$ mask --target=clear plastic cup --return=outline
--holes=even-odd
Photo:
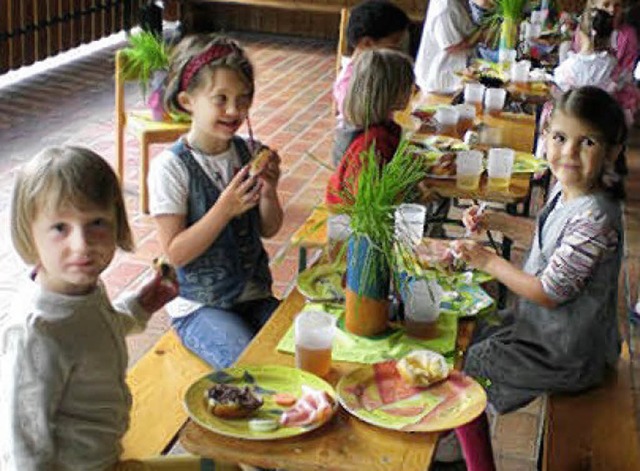
[[[426,207],[419,204],[404,203],[399,205],[395,211],[395,231],[396,235],[400,241],[410,247],[414,247],[421,243],[424,233],[424,228],[426,216]]]
[[[483,161],[483,153],[480,151],[474,150],[458,152],[456,158],[456,186],[461,189],[466,190],[475,190],[479,187],[480,177],[483,170],[482,159]]]
[[[473,104],[476,108],[476,115],[482,114],[482,107],[483,99],[485,91],[485,86],[479,83],[467,83],[464,87],[464,102],[467,104]]]
[[[531,64],[529,61],[519,61],[514,64],[511,69],[511,79],[513,83],[517,86],[526,86],[529,80],[529,76]]]
[[[489,150],[487,170],[488,174],[488,187],[490,190],[503,191],[508,190],[510,183],[515,155],[514,149],[504,148],[493,148]]]
[[[457,129],[459,117],[459,111],[453,106],[442,106],[437,108],[435,115],[435,119],[437,123],[439,133],[451,136],[457,136]]]
[[[437,321],[440,315],[440,305],[442,297],[442,290],[438,283],[434,280],[419,279],[409,281],[405,286],[402,294],[404,303],[405,326],[407,335],[419,338],[434,338],[438,336],[437,327]]]
[[[331,356],[334,338],[336,333],[336,328],[337,318],[329,313],[322,311],[303,311],[296,316],[294,323],[295,351],[295,361],[296,367],[310,372],[318,376],[325,376],[330,372],[331,366]]]
[[[467,131],[473,128],[476,115],[476,109],[474,105],[468,104],[460,104],[455,107],[459,114],[458,125],[458,133],[463,136]]]
[[[504,71],[508,73],[512,65],[516,60],[517,55],[517,51],[514,49],[504,49],[500,48],[498,55],[498,61]]]
[[[532,23],[529,27],[527,31],[528,37],[527,35],[527,39],[534,39],[538,38],[541,34],[542,30],[542,25],[539,23]]]
[[[490,88],[485,91],[484,102],[485,112],[486,112],[492,115],[499,115],[501,112],[504,106],[506,98],[506,90],[501,88]]]
[[[542,12],[539,10],[532,10],[530,16],[530,22],[533,24],[538,24],[542,23]]]
[[[327,222],[327,231],[328,237],[330,241],[343,241],[348,239],[351,234],[350,219],[349,215],[343,214],[333,214],[328,217]]]

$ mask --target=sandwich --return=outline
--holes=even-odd
[[[259,397],[253,394],[252,390],[247,386],[242,388],[227,384],[215,384],[205,392],[205,399],[207,410],[214,415],[221,418],[228,419],[244,418],[249,416],[263,405],[263,400]]]
[[[396,363],[396,368],[401,377],[408,383],[413,386],[429,386],[445,379],[449,376],[450,368],[443,356],[435,352],[428,350],[415,350],[407,355]]]
[[[249,162],[250,167],[249,171],[249,175],[253,177],[259,175],[264,171],[271,160],[273,155],[273,151],[267,147],[263,146],[256,152],[254,158]]]

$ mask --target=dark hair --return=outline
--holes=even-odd
[[[229,46],[231,53],[211,61],[200,69],[189,82],[186,91],[190,92],[198,88],[203,82],[204,77],[220,67],[224,67],[236,71],[241,79],[249,89],[252,97],[254,93],[254,73],[252,64],[239,44],[230,38],[214,34],[198,34],[187,36],[182,39],[172,52],[170,59],[170,65],[168,74],[165,80],[166,88],[164,96],[165,109],[173,111],[186,112],[179,103],[178,96],[182,89],[182,77],[186,67],[191,60],[214,46]]]
[[[348,43],[350,48],[355,48],[360,40],[365,37],[369,37],[375,40],[381,39],[401,31],[408,29],[409,23],[409,18],[403,10],[390,1],[386,0],[365,0],[365,1],[353,7],[350,13],[347,29],[347,35]]]
[[[601,132],[608,146],[623,146],[614,164],[614,170],[619,178],[610,185],[603,185],[606,191],[615,199],[624,199],[625,195],[623,177],[626,173],[625,153],[628,130],[623,110],[615,99],[608,93],[600,88],[591,86],[586,86],[570,90],[562,95],[555,104],[553,113],[561,112],[585,122],[597,130]]]
[[[587,8],[583,13],[580,22],[580,30],[592,40],[595,51],[606,50],[610,48],[610,38],[613,31],[613,16],[604,10],[596,8]]]

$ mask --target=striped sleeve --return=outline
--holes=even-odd
[[[618,248],[618,234],[604,213],[596,213],[589,211],[577,215],[568,221],[562,240],[550,259],[549,263],[542,273],[540,278],[545,294],[560,304],[578,296],[594,272],[600,260],[608,257],[615,253]]]

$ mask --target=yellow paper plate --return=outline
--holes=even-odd
[[[536,158],[534,154],[523,152],[516,152],[515,155],[512,173],[535,173],[543,170],[547,168],[548,164],[546,160]]]
[[[487,396],[482,386],[470,377],[454,370],[446,380],[428,387],[419,388],[410,386],[400,378],[395,366],[396,360],[389,361],[362,367],[341,378],[337,386],[338,399],[343,407],[354,416],[375,426],[406,432],[434,432],[452,429],[468,423],[477,417],[485,410],[487,403]]]
[[[346,270],[346,263],[331,264],[324,264],[314,265],[298,275],[297,282],[297,287],[301,294],[311,301],[341,300],[345,298],[345,292],[342,286],[342,282],[343,276]]]
[[[246,367],[229,368],[211,373],[201,378],[191,385],[185,394],[184,403],[187,412],[193,421],[205,428],[222,435],[251,440],[272,440],[296,436],[318,428],[331,419],[337,408],[336,394],[331,385],[317,376],[299,369],[280,366],[250,366]],[[327,392],[333,400],[334,406],[332,413],[322,421],[304,427],[282,426],[271,432],[257,432],[250,429],[248,423],[251,418],[268,418],[278,420],[281,414],[289,408],[276,404],[273,398],[273,394],[285,392],[301,397],[303,385]],[[239,387],[250,386],[255,394],[261,396],[264,402],[263,406],[248,418],[236,419],[223,419],[213,415],[206,409],[205,392],[215,384],[231,384]]]

